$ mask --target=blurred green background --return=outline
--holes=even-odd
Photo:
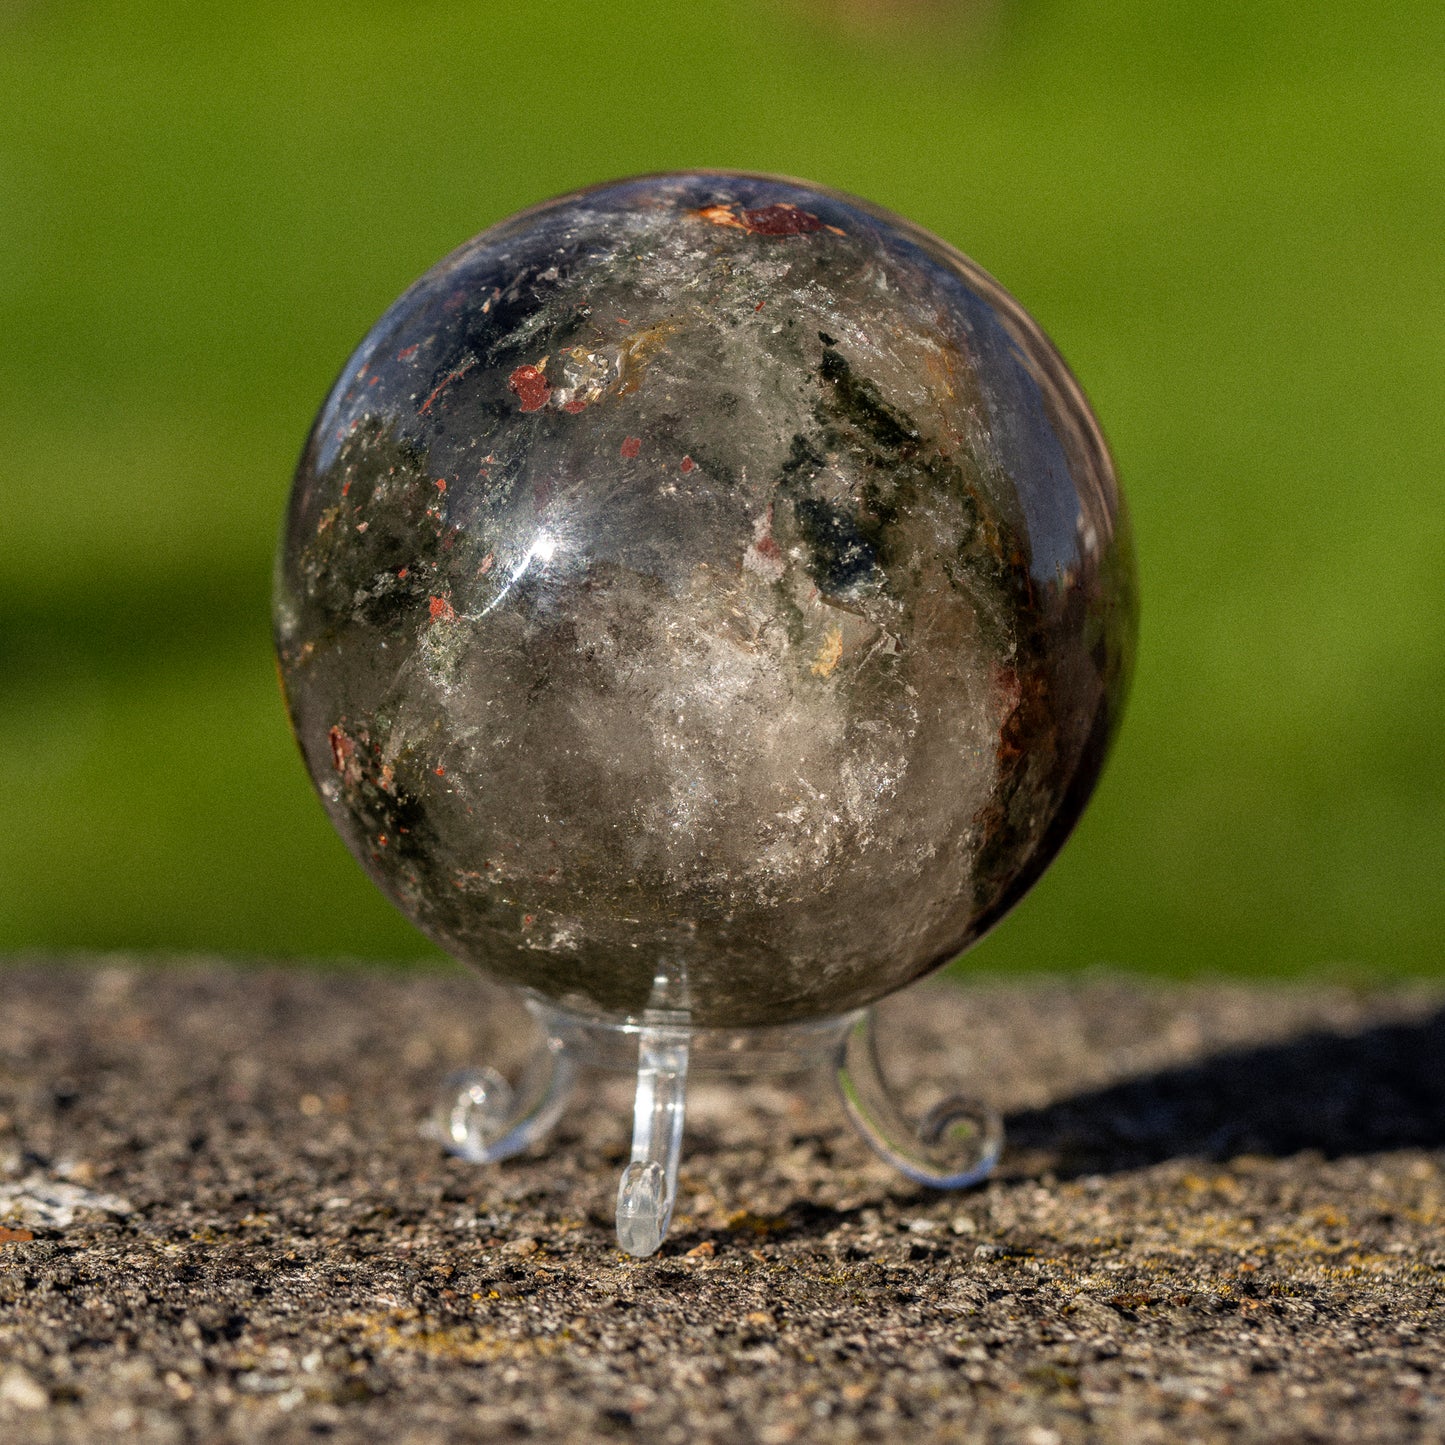
[[[971,957],[996,970],[1105,963],[1159,971],[1437,971],[1445,914],[1445,5],[1429,0],[1361,7],[1353,0],[1001,0],[983,17],[942,4],[639,0],[561,9],[523,3],[180,4],[0,0],[0,950],[133,948],[403,958],[430,952],[351,863],[311,794],[278,703],[267,632],[270,555],[291,469],[316,406],[351,347],[406,283],[472,233],[534,200],[623,173],[701,165],[784,171],[857,192],[912,217],[967,250],[1027,304],[1068,355],[1109,430],[1136,519],[1145,606],[1139,673],[1123,737],[1085,824],[1036,894]]]

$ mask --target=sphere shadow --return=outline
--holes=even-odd
[[[1050,1174],[1059,1179],[1116,1174],[1184,1158],[1221,1161],[1245,1155],[1280,1158],[1311,1151],[1329,1159],[1401,1149],[1445,1147],[1445,1009],[1421,1021],[1380,1025],[1353,1034],[1313,1031],[1269,1045],[1224,1051],[1190,1064],[1167,1068],[1010,1115],[1006,1121],[1008,1144],[1000,1174],[1004,1177]]]
[[[1223,1163],[1245,1157],[1279,1160],[1309,1154],[1328,1161],[1400,1150],[1445,1148],[1445,1008],[1419,1021],[1379,1024],[1351,1034],[1316,1028],[1270,1044],[1223,1050],[1194,1062],[1163,1068],[1006,1115],[1006,1150],[995,1177],[1003,1182],[1036,1179],[1048,1184],[1117,1175],[1172,1162]],[[857,1217],[862,1207],[838,1208],[798,1198],[771,1225],[769,1232],[779,1239],[818,1239]],[[945,1196],[896,1178],[886,1192],[898,1207],[925,1209]],[[703,1231],[687,1242],[728,1234]],[[922,1254],[933,1248],[926,1239],[913,1247]],[[956,1196],[961,1204],[978,1194],[968,1190]]]

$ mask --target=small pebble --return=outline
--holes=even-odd
[[[38,1411],[46,1409],[50,1403],[49,1393],[20,1365],[11,1365],[0,1377],[0,1401],[22,1411]]]

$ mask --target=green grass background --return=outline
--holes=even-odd
[[[1429,0],[1360,7],[1356,0],[1003,0],[986,37],[930,21],[869,34],[775,0],[636,0],[559,8],[525,3],[164,4],[0,1],[0,950],[154,948],[293,955],[425,957],[429,947],[381,901],[330,831],[294,753],[277,695],[267,637],[270,554],[292,466],[314,411],[344,357],[389,300],[446,250],[521,205],[616,174],[698,165],[777,170],[852,190],[913,217],[976,256],[1040,317],[1085,383],[1110,434],[1135,514],[1145,604],[1139,672],[1123,737],[1087,819],[1051,874],[972,959],[995,969],[1109,964],[1163,971],[1438,971],[1445,921],[1445,5]]]

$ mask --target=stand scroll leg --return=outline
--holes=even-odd
[[[442,1085],[432,1117],[424,1127],[424,1134],[440,1143],[450,1153],[472,1163],[496,1162],[526,1150],[551,1130],[565,1108],[575,1080],[576,1066],[558,1040],[547,1038],[534,1049],[515,1086],[490,1066],[463,1070],[450,1075]]]
[[[689,1056],[688,1035],[682,1029],[648,1026],[640,1031],[631,1161],[622,1175],[617,1196],[616,1227],[619,1244],[626,1253],[642,1259],[656,1252],[666,1237],[674,1207],[685,1114],[685,1095]]]
[[[915,1126],[901,1112],[881,1070],[872,1010],[860,1015],[840,1041],[836,1078],[846,1110],[861,1135],[880,1157],[913,1181],[941,1189],[963,1188],[980,1182],[991,1174],[1000,1155],[1003,1139],[1002,1120],[996,1111],[975,1101],[952,1095],[930,1109]]]

